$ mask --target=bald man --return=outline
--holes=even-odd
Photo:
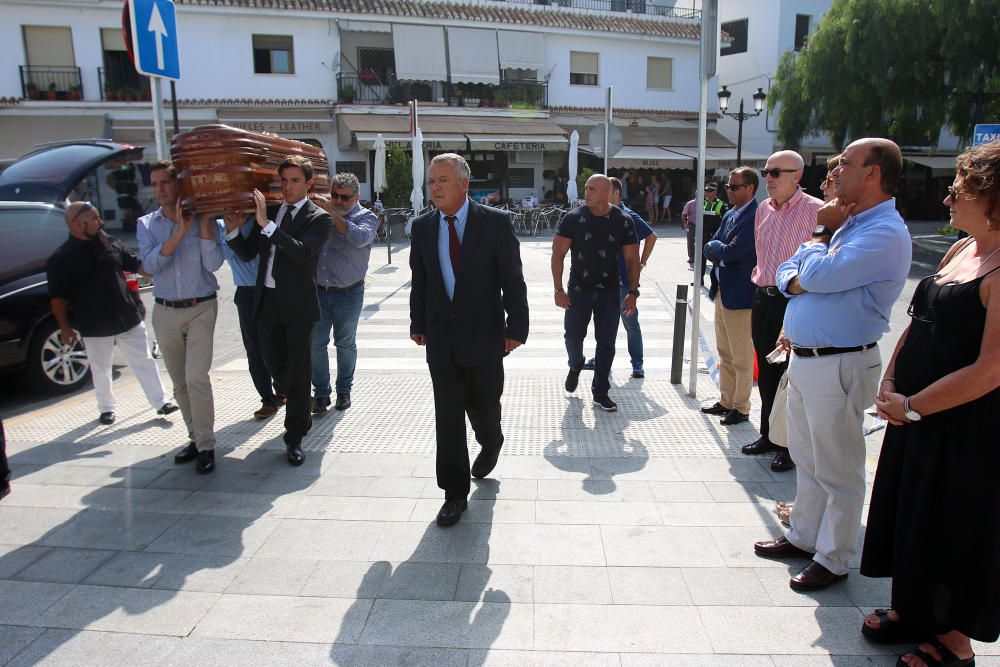
[[[594,373],[591,389],[595,406],[606,411],[617,411],[617,405],[609,396],[611,367],[615,354],[615,345],[620,315],[630,316],[635,312],[639,289],[640,264],[638,239],[633,221],[620,209],[610,204],[611,182],[607,176],[596,174],[587,179],[584,193],[585,205],[572,210],[564,216],[554,237],[551,264],[556,306],[565,310],[564,324],[569,370],[565,383],[565,390],[573,393],[577,389],[579,375],[584,366],[583,343],[592,316],[594,321],[596,345]],[[628,290],[623,299],[619,294],[619,252],[623,256],[628,282]],[[569,251],[572,255],[568,288],[563,288],[564,259]]]
[[[103,222],[97,209],[89,202],[79,201],[69,205],[64,213],[70,236],[48,260],[46,267],[52,311],[60,328],[60,340],[65,345],[74,345],[78,334],[71,324],[69,310],[73,310],[73,321],[80,333],[90,364],[98,407],[100,423],[108,425],[115,421],[115,399],[112,387],[112,351],[116,342],[139,381],[150,404],[159,415],[168,415],[179,408],[167,400],[156,363],[150,355],[143,317],[125,282],[124,272],[142,273],[141,261],[119,241],[103,232]]]

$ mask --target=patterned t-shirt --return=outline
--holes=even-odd
[[[618,253],[624,245],[639,244],[633,221],[619,209],[614,207],[604,216],[595,215],[584,205],[571,211],[565,215],[557,231],[557,235],[573,240],[570,248],[571,264],[568,290],[578,292],[589,290],[618,289]]]

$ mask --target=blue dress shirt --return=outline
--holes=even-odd
[[[438,257],[443,281],[449,300],[453,300],[456,279],[451,262],[449,235],[449,227],[443,212],[439,212]],[[460,244],[464,238],[470,200],[466,199],[462,206],[455,214],[456,219],[455,226]]]
[[[889,330],[889,318],[892,307],[902,291],[911,265],[913,242],[892,198],[847,220],[834,234],[828,247],[822,244],[803,244],[790,259],[779,266],[776,277],[778,288],[790,298],[784,318],[785,334],[795,345],[805,347],[854,347],[876,342]],[[792,296],[786,291],[789,283],[795,276],[806,293]]]
[[[204,297],[216,293],[219,287],[214,273],[222,266],[224,259],[222,248],[223,227],[221,222],[216,221],[217,237],[214,241],[200,238],[200,225],[197,221],[192,224],[172,255],[168,257],[160,254],[162,246],[174,233],[176,224],[162,214],[162,208],[140,218],[137,225],[137,237],[139,252],[145,271],[153,275],[153,295],[164,300],[178,300]]]
[[[639,214],[632,210],[623,203],[618,207],[627,215],[631,218],[635,226],[636,236],[640,242],[653,233],[653,229]],[[620,286],[626,288],[630,288],[628,277],[626,264],[623,251],[619,250],[618,258]]]
[[[317,283],[322,286],[331,287],[347,287],[364,280],[367,272],[372,244],[378,231],[378,218],[374,213],[356,203],[351,211],[345,215],[346,234],[341,234],[335,225],[319,256],[317,268]]]
[[[233,281],[236,286],[253,287],[256,285],[259,263],[259,256],[255,256],[251,261],[243,261],[226,243],[223,248],[224,257],[229,264],[233,274]],[[243,226],[240,232],[244,238],[247,238],[253,226],[257,222],[251,217]]]

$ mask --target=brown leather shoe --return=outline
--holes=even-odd
[[[796,575],[790,579],[789,585],[793,589],[803,591],[811,591],[823,589],[839,581],[846,579],[848,575],[846,573],[838,575],[833,573],[816,561],[812,561]]]
[[[262,403],[262,407],[253,413],[253,414],[256,419],[265,419],[274,416],[278,411],[278,407],[267,403]]]
[[[759,541],[754,543],[754,551],[758,556],[770,558],[799,557],[811,559],[814,554],[798,547],[789,542],[786,537],[782,536],[776,540],[770,541]]]

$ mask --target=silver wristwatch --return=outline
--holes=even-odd
[[[907,419],[912,422],[916,422],[921,420],[922,418],[920,414],[911,408],[910,403],[910,397],[904,398],[903,406],[904,414]]]

